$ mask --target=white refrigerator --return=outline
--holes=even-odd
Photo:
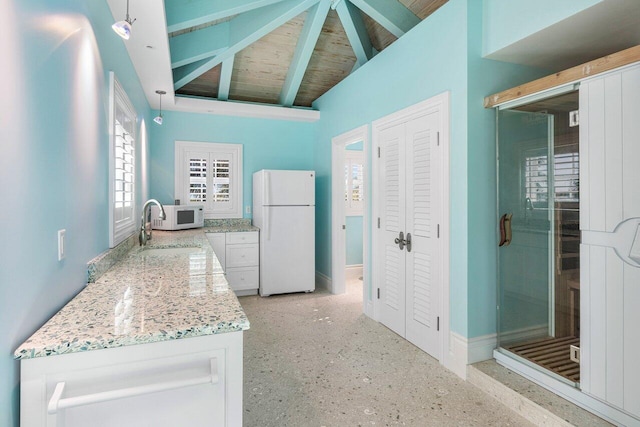
[[[253,225],[260,227],[260,280],[259,291],[261,296],[297,292],[311,292],[315,290],[315,172],[294,170],[261,170],[253,174]]]

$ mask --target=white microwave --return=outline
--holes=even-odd
[[[151,206],[151,225],[153,229],[160,230],[180,230],[194,228],[200,228],[204,226],[204,207],[201,205],[163,205],[166,217],[164,220],[159,219],[159,208],[156,206]]]

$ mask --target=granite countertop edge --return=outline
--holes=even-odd
[[[219,264],[205,234],[209,232],[229,232],[216,230],[222,228],[234,231],[256,231],[253,226],[226,227],[166,232],[155,231],[149,249],[195,247],[212,260],[214,266],[201,276],[205,280],[207,293],[211,282],[222,289],[211,292],[206,303],[194,307],[193,300],[175,301],[172,293],[167,299],[169,306],[152,315],[165,316],[162,321],[166,324],[182,324],[171,328],[157,327],[148,329],[144,332],[139,331],[118,335],[112,334],[113,294],[120,288],[137,279],[129,277],[143,256],[144,249],[134,247],[126,257],[110,268],[108,272],[95,283],[90,283],[14,352],[14,360],[26,359],[120,347],[247,330],[251,326],[234,292],[229,287],[222,273],[216,269]],[[175,273],[170,259],[160,259],[160,268],[164,275],[160,275],[161,285],[169,289],[181,281],[190,282],[189,273]],[[77,321],[89,313],[98,319],[87,326],[87,322]],[[198,321],[182,320],[185,312]]]

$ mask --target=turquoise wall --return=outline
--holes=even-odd
[[[363,265],[363,216],[346,216],[346,266],[355,265]]]
[[[316,146],[316,169],[318,178],[316,219],[317,235],[327,236],[316,240],[316,269],[327,276],[331,276],[331,138],[362,125],[446,91],[451,91],[451,132],[452,220],[451,254],[467,253],[467,204],[466,191],[467,143],[467,109],[466,0],[451,0],[436,12],[317,100],[313,105],[321,111],[318,142]],[[455,255],[452,267],[451,285],[452,329],[466,335],[466,284],[467,258]],[[366,171],[367,185],[371,185],[370,171]],[[371,283],[366,283],[369,293],[371,298]],[[366,248],[370,258],[372,248]]]
[[[0,50],[2,57],[3,96],[0,102],[0,125],[2,153],[0,157],[0,199],[7,208],[2,210],[0,236],[0,369],[0,426],[19,426],[19,363],[12,358],[13,351],[86,285],[88,261],[108,248],[108,70],[114,70],[137,111],[140,123],[151,123],[150,110],[122,40],[110,28],[113,20],[106,1],[60,0],[2,0],[0,18]],[[138,191],[142,191],[146,181],[143,143],[139,142]],[[57,261],[57,232],[66,228],[66,260]],[[146,139],[142,132],[138,141]]]
[[[481,2],[469,0],[467,41],[468,57],[468,130],[467,185],[466,192],[468,211],[467,221],[468,239],[467,255],[468,259],[467,294],[470,303],[468,307],[468,325],[467,338],[496,333],[497,259],[497,234],[498,215],[496,208],[497,201],[496,178],[496,114],[494,109],[484,109],[483,104],[484,97],[535,79],[548,75],[549,71],[486,59],[482,58],[483,11]]]
[[[526,37],[569,17],[604,0],[537,0],[533,1],[519,0],[484,0],[484,32],[482,37],[484,45],[483,54],[488,55]]]
[[[246,212],[246,207],[252,207],[252,173],[262,169],[295,169],[312,170],[314,166],[313,157],[314,153],[313,148],[316,139],[317,123],[263,119],[165,111],[163,113],[164,121],[162,126],[153,126],[151,132],[151,196],[158,199],[161,203],[174,204],[174,177],[175,141],[215,142],[243,144],[243,207],[244,217],[251,218],[251,214]]]
[[[323,96],[314,105],[322,112],[316,156],[316,168],[325,185],[318,188],[317,231],[328,235],[331,226],[330,173],[330,141],[332,137],[443,92],[450,91],[450,231],[450,284],[451,330],[468,338],[496,332],[496,326],[496,204],[495,111],[483,108],[483,98],[488,95],[545,75],[548,71],[482,59],[483,3],[475,0],[450,0],[435,13]],[[317,269],[329,276],[331,269],[331,244],[329,240],[317,240]],[[369,172],[367,176],[369,186],[371,177]]]

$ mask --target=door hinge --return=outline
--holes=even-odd
[[[440,144],[440,132],[438,132],[436,133],[437,137],[437,146],[441,145]]]
[[[440,318],[438,315],[437,320],[437,331],[441,330],[440,329]]]
[[[379,145],[377,148],[378,154],[378,158],[382,157],[381,156],[381,149]]]
[[[437,227],[437,238],[440,238],[440,224],[438,224]]]
[[[378,230],[381,226],[381,220],[379,216],[377,219],[377,224]]]
[[[380,288],[377,288],[377,299],[380,299]]]

